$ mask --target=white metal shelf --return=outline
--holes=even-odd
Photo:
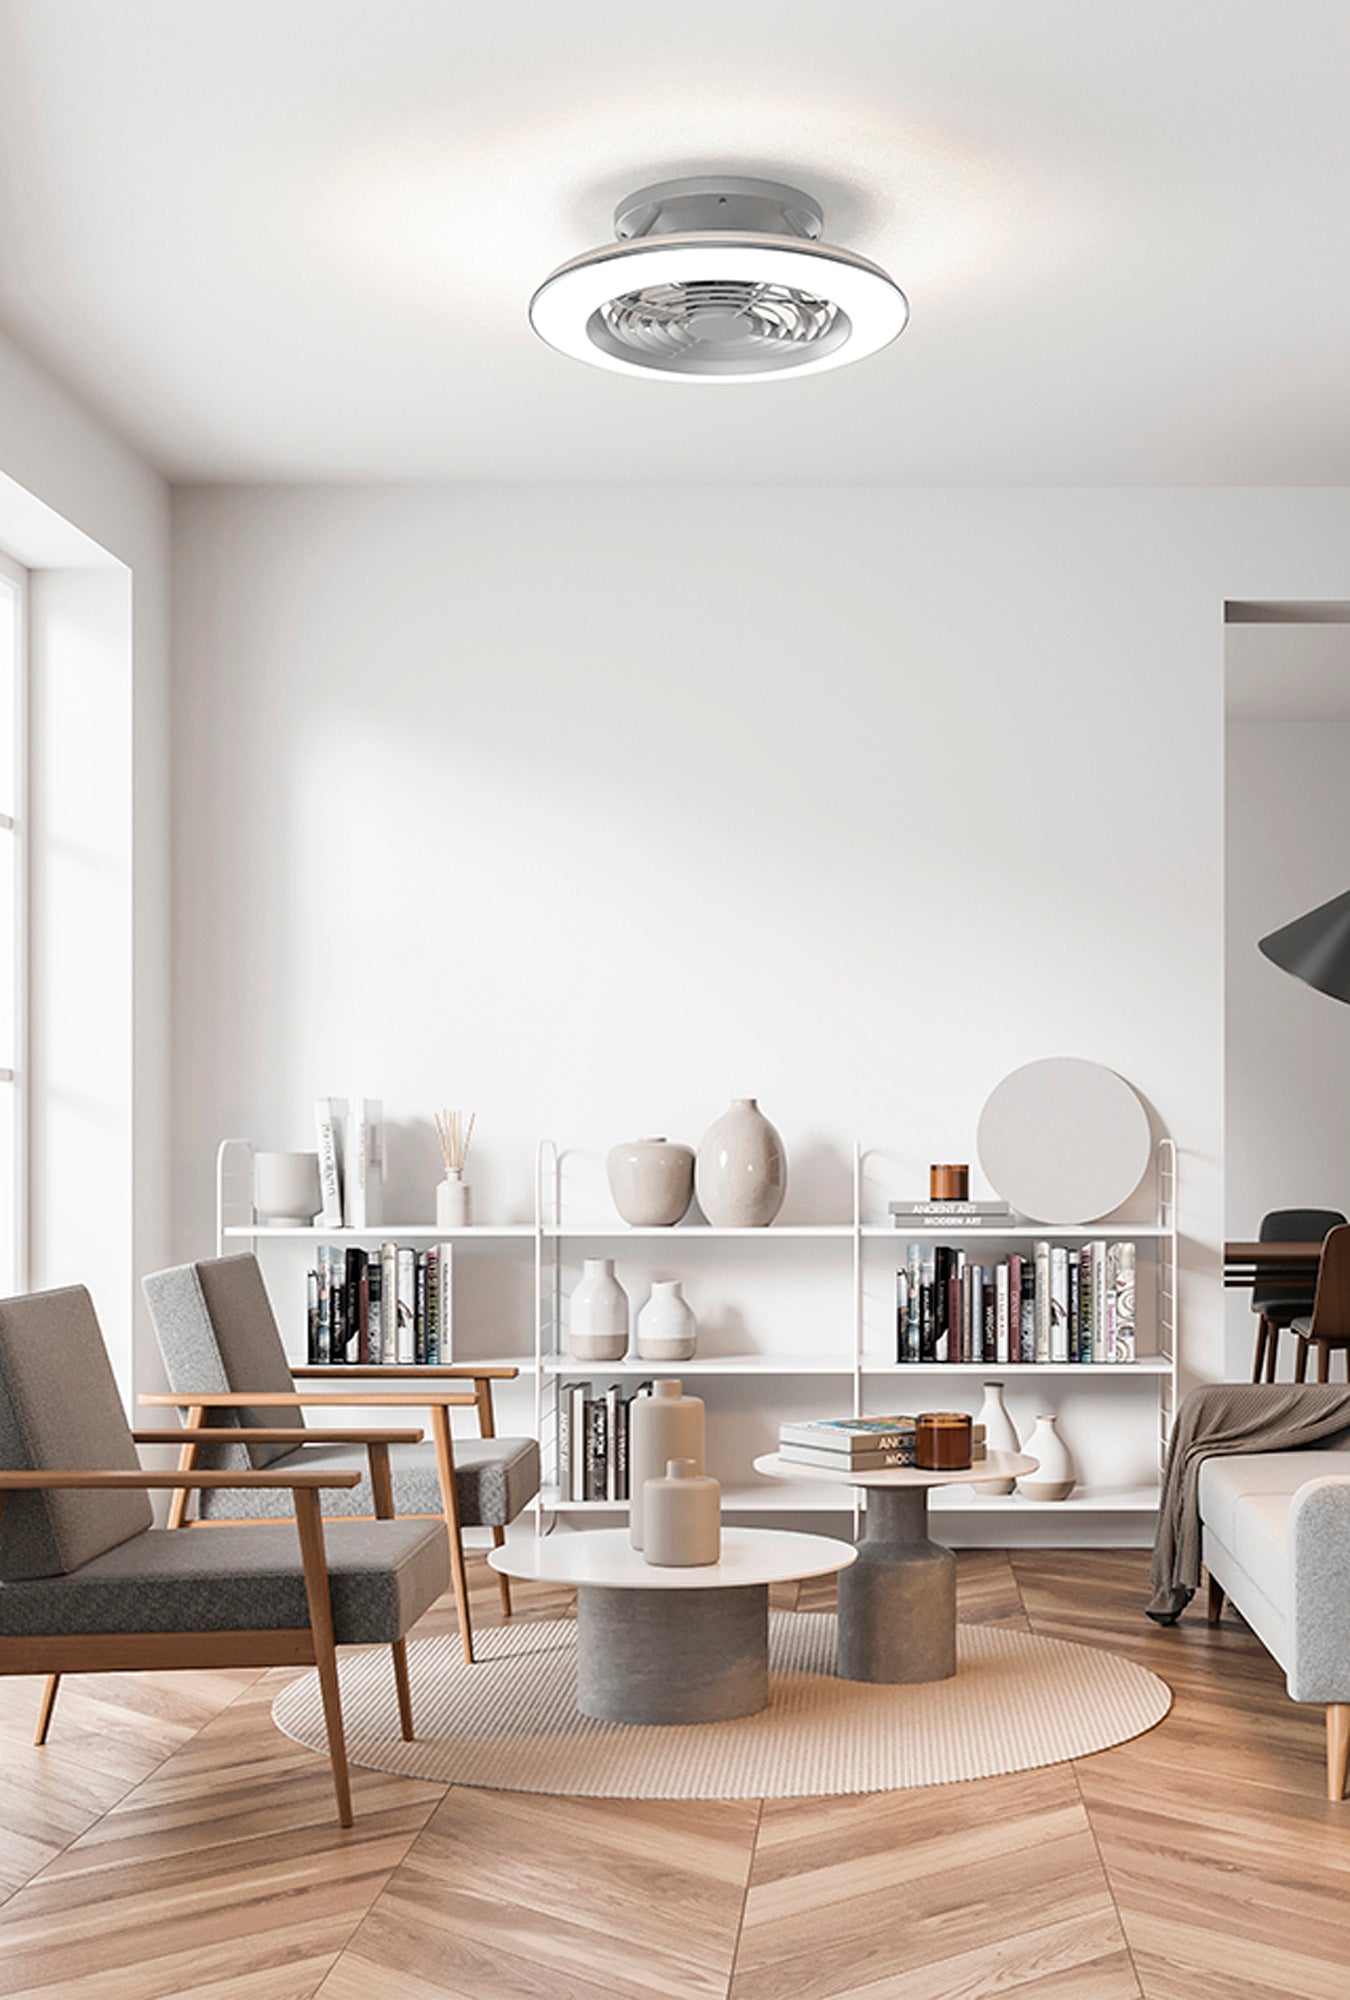
[[[1122,1513],[1147,1515],[1156,1512],[1160,1499],[1156,1488],[1101,1492],[1077,1491],[1062,1501],[1032,1500],[1020,1494],[992,1495],[957,1486],[930,1492],[930,1510],[936,1512],[1021,1514],[1032,1513],[1089,1514]],[[722,1502],[723,1512],[760,1512],[853,1511],[853,1490],[842,1483],[838,1488],[766,1482],[762,1487],[723,1487]],[[628,1501],[562,1499],[556,1488],[545,1488],[541,1496],[545,1509],[562,1514],[625,1512]]]
[[[653,1361],[631,1359],[610,1363],[581,1361],[568,1356],[545,1357],[542,1365],[546,1375],[574,1374],[642,1378],[649,1375],[752,1376],[775,1378],[789,1375],[850,1378],[855,1371],[851,1356],[827,1362],[795,1359],[789,1356],[725,1357],[693,1358],[683,1361]]]
[[[882,1224],[863,1224],[859,1233],[868,1240],[885,1239],[908,1242],[929,1239],[939,1241],[946,1235],[957,1239],[1022,1240],[1084,1240],[1109,1239],[1113,1241],[1161,1240],[1173,1233],[1165,1227],[1126,1221],[1078,1227],[1043,1224],[1011,1224],[1000,1226],[967,1226],[954,1223],[939,1225],[924,1223],[920,1227],[903,1219],[894,1226]]]
[[[388,1240],[452,1241],[457,1245],[470,1243],[475,1239],[482,1241],[532,1239],[538,1233],[532,1224],[473,1226],[461,1228],[443,1228],[427,1223],[411,1224],[390,1222],[366,1228],[298,1226],[257,1224],[236,1224],[223,1227],[220,1233],[225,1239],[290,1239],[320,1243],[362,1242]]]
[[[846,1489],[764,1482],[753,1486],[724,1486],[722,1492],[722,1512],[853,1512],[853,1497]],[[629,1503],[625,1501],[595,1500],[580,1501],[563,1499],[555,1488],[544,1488],[540,1497],[545,1510],[561,1514],[586,1513],[626,1513]]]
[[[1169,1376],[1172,1364],[1169,1358],[1161,1355],[1146,1355],[1133,1362],[1111,1363],[1102,1362],[1082,1363],[1017,1363],[979,1362],[883,1363],[863,1360],[860,1371],[867,1376],[921,1376],[927,1378],[957,1376],[982,1378],[994,1375],[1044,1378],[1051,1375],[1078,1378],[1093,1376],[1113,1378]]]
[[[748,1240],[850,1240],[855,1233],[853,1223],[772,1225],[761,1227],[740,1227],[680,1224],[664,1227],[644,1227],[606,1223],[590,1227],[574,1225],[543,1225],[542,1234],[549,1241],[596,1241],[617,1242],[645,1240],[685,1243],[703,1240],[743,1239]]]

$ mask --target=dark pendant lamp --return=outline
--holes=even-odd
[[[1350,1003],[1350,890],[1329,901],[1258,941],[1258,949],[1273,963],[1318,990],[1338,1000]]]

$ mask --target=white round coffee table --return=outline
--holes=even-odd
[[[968,1468],[948,1472],[909,1467],[866,1472],[796,1463],[775,1453],[756,1458],[753,1469],[769,1478],[857,1487],[867,1494],[864,1538],[857,1548],[858,1562],[839,1582],[837,1673],[844,1679],[891,1684],[933,1681],[952,1677],[956,1671],[955,1558],[950,1550],[932,1541],[928,1532],[928,1493],[931,1488],[1012,1479],[1035,1470],[1038,1460],[1025,1454],[991,1453]]]
[[[652,1566],[631,1545],[626,1527],[515,1540],[488,1554],[492,1567],[514,1578],[576,1586],[578,1616],[578,1708],[586,1715],[619,1722],[662,1724],[719,1721],[759,1712],[768,1701],[768,1585],[847,1569],[859,1554],[850,1543],[822,1536],[723,1526],[720,1562],[713,1565],[675,1568]]]

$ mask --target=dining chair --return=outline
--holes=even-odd
[[[1313,1304],[1314,1282],[1278,1276],[1256,1281],[1251,1294],[1252,1310],[1259,1314],[1252,1377],[1252,1382],[1275,1381],[1281,1331],[1309,1313]],[[1263,1216],[1258,1233],[1260,1242],[1322,1242],[1330,1230],[1346,1223],[1347,1217],[1338,1210],[1318,1209],[1278,1209]],[[1298,1351],[1306,1369],[1306,1347]],[[1305,1379],[1300,1371],[1296,1379]]]
[[[1324,1241],[1311,1313],[1295,1319],[1291,1326],[1299,1341],[1295,1380],[1305,1380],[1309,1347],[1318,1348],[1318,1382],[1328,1382],[1331,1352],[1344,1350],[1350,1356],[1350,1226],[1343,1224],[1331,1230]]]
[[[435,1525],[393,1519],[388,1450],[417,1440],[417,1429],[341,1432],[343,1443],[367,1450],[377,1519],[325,1525],[320,1498],[358,1485],[357,1470],[274,1461],[264,1468],[144,1470],[136,1446],[178,1441],[179,1431],[130,1431],[89,1292],[78,1287],[0,1300],[0,1675],[46,1675],[34,1742],[45,1744],[63,1675],[215,1667],[313,1665],[318,1673],[339,1822],[353,1822],[335,1647],[339,1645],[390,1645],[402,1736],[413,1739],[405,1634],[449,1584],[446,1538]],[[154,1527],[149,1493],[158,1490],[280,1495],[293,1521],[216,1537]],[[263,1426],[258,1446],[284,1449],[290,1431]]]
[[[540,1488],[540,1458],[536,1439],[496,1436],[492,1383],[518,1376],[514,1366],[374,1367],[293,1366],[289,1363],[257,1259],[247,1254],[188,1263],[149,1275],[143,1285],[171,1391],[144,1394],[141,1403],[178,1407],[187,1428],[179,1462],[186,1468],[199,1464],[272,1465],[358,1471],[355,1492],[328,1492],[322,1504],[329,1515],[368,1516],[374,1512],[372,1487],[358,1445],[304,1437],[304,1406],[425,1410],[431,1441],[390,1448],[394,1505],[399,1516],[441,1516],[446,1523],[451,1569],[465,1660],[473,1663],[474,1647],[462,1531],[467,1526],[488,1527],[495,1546]],[[203,1489],[197,1500],[198,1522],[219,1523],[281,1516],[284,1504],[262,1490]],[[225,1448],[207,1445],[195,1435],[210,1413],[218,1422],[237,1423],[248,1440]],[[262,1442],[257,1430],[287,1425],[300,1429],[304,1441],[274,1446]],[[478,1437],[454,1437],[449,1416],[454,1407],[474,1411]],[[190,1495],[185,1492],[170,1514],[170,1526],[185,1525]],[[498,1583],[503,1616],[511,1616],[509,1580],[502,1575]],[[316,1391],[296,1385],[312,1379],[330,1385]],[[397,1381],[397,1390],[356,1386]]]

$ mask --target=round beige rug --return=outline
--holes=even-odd
[[[833,1614],[770,1613],[770,1706],[756,1716],[710,1725],[645,1727],[587,1719],[575,1709],[575,1621],[516,1622],[478,1635],[479,1662],[466,1667],[456,1635],[409,1642],[416,1742],[399,1736],[391,1660],[384,1647],[346,1655],[340,1669],[349,1756],[354,1763],[415,1777],[487,1788],[573,1796],[666,1799],[823,1796],[921,1787],[1005,1774],[1080,1757],[1129,1739],[1156,1725],[1171,1708],[1171,1690],[1156,1675],[1114,1653],[989,1626],[958,1627],[958,1674],[947,1682],[892,1687],[842,1681],[834,1675],[835,1621]],[[317,1679],[312,1671],[287,1685],[273,1705],[273,1718],[288,1736],[322,1753],[326,1746]]]

